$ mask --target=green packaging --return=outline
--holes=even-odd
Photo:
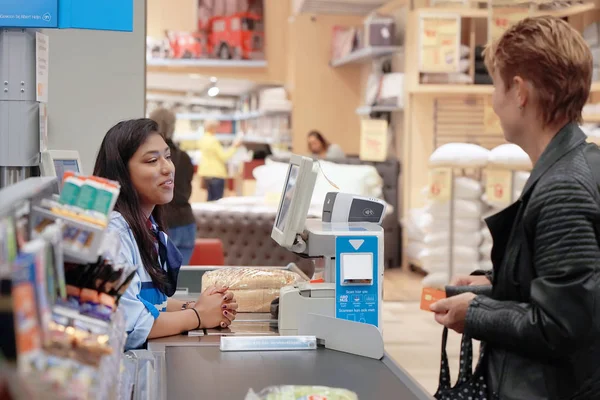
[[[82,186],[76,201],[75,206],[76,206],[83,210],[91,210],[94,204],[98,190],[97,185],[94,181],[86,180]]]
[[[84,183],[82,180],[74,177],[70,177],[65,180],[59,199],[59,202],[64,205],[75,205],[79,196],[82,187]]]

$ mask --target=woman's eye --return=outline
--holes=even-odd
[[[171,155],[170,154],[165,157],[165,158],[170,160],[171,159]]]
[[[157,159],[155,158],[152,159],[147,161],[149,163],[153,163],[157,162]]]

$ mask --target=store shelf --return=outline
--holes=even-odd
[[[232,60],[210,59],[162,59],[156,58],[154,59],[147,59],[146,62],[147,66],[152,67],[203,67],[246,68],[264,68],[268,65],[266,60]]]
[[[483,95],[492,94],[493,90],[493,85],[458,84],[420,84],[410,90],[410,93],[421,94],[438,94],[442,95],[447,94],[464,94]]]
[[[403,48],[399,46],[376,46],[374,47],[366,47],[350,53],[346,56],[336,60],[332,60],[329,64],[333,67],[338,67],[349,64],[358,64],[367,62],[379,57],[391,55],[401,50]]]
[[[210,120],[227,121],[231,121],[235,120],[234,116],[233,114],[213,113],[178,113],[175,118],[182,120],[199,121]]]
[[[398,106],[363,106],[356,109],[356,114],[361,116],[368,115],[375,112],[395,112],[402,111],[402,108]]]
[[[488,8],[419,8],[418,11],[420,14],[424,14],[428,13],[433,14],[457,14],[464,18],[488,18],[489,12]],[[578,4],[558,9],[553,9],[537,10],[532,12],[532,16],[549,15],[562,18],[585,13],[596,9],[596,5],[593,3],[585,3],[583,4]]]
[[[390,0],[293,0],[293,9],[295,14],[309,13],[314,14],[348,15],[353,15],[362,16],[366,15],[382,6]]]
[[[229,121],[240,121],[253,119],[268,116],[290,114],[290,110],[262,110],[258,111],[243,112],[231,113],[183,113],[177,114],[177,119],[200,121],[208,120]]]

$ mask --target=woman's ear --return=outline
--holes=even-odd
[[[513,79],[513,87],[515,91],[516,98],[519,109],[525,108],[529,100],[530,92],[528,83],[519,76],[515,76]]]

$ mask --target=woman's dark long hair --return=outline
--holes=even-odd
[[[328,149],[330,144],[329,143],[319,131],[313,130],[309,132],[308,137],[315,137],[322,145],[324,150],[326,150]]]
[[[152,232],[148,229],[146,216],[142,212],[139,196],[131,182],[128,164],[133,155],[149,136],[158,132],[158,124],[152,120],[144,118],[119,122],[109,130],[103,140],[99,150],[94,169],[94,175],[120,182],[121,187],[120,194],[115,205],[115,210],[119,212],[131,228],[139,249],[144,267],[150,276],[156,288],[165,292],[169,284],[166,273],[159,264],[154,245],[155,241]],[[161,205],[155,205],[152,215],[160,230],[163,230],[163,222],[162,209]]]

